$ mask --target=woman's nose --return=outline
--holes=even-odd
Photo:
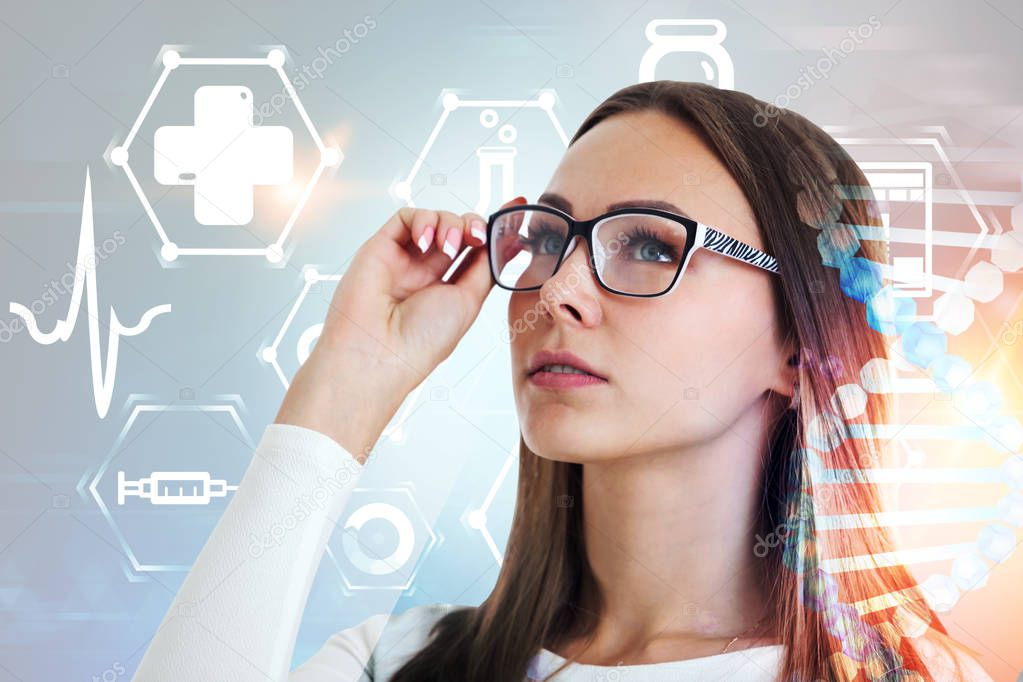
[[[540,297],[545,309],[552,317],[564,322],[586,326],[598,324],[602,318],[602,312],[599,301],[599,285],[591,268],[588,251],[582,237],[575,236],[569,244],[558,270],[544,282],[539,291]]]

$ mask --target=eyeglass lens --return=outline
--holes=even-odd
[[[637,214],[620,214],[603,220],[596,225],[593,232],[594,266],[598,277],[609,288],[627,294],[651,295],[661,293],[669,287],[679,267],[687,242],[687,227],[682,223],[655,215]],[[510,289],[527,289],[542,285],[554,272],[570,231],[569,223],[560,216],[542,211],[526,209],[504,213],[496,219],[490,242],[489,252],[494,271],[500,284]]]

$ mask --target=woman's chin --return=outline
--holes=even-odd
[[[606,442],[601,442],[590,426],[583,424],[573,424],[571,419],[552,420],[549,414],[545,417],[540,417],[541,424],[532,425],[527,420],[522,422],[522,438],[529,449],[542,458],[554,461],[577,463],[583,463],[600,459],[600,453],[607,451]]]

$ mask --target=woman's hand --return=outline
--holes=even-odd
[[[362,462],[406,397],[441,362],[448,357],[477,316],[493,285],[485,244],[486,220],[474,213],[462,214],[417,208],[401,208],[359,248],[337,286],[319,338],[305,363],[301,366],[284,399],[275,421],[308,427],[329,435]],[[445,283],[441,278],[452,265],[453,258],[466,244],[471,248],[458,268]],[[505,205],[526,203],[521,196]]]

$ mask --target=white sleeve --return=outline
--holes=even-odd
[[[267,427],[241,483],[186,578],[145,653],[133,679],[143,682],[209,680],[286,680],[301,619],[312,582],[330,536],[364,468],[346,449],[329,437],[314,430],[292,425],[272,424]],[[342,679],[358,679],[373,643],[366,640],[347,659],[348,670],[333,670]],[[365,621],[349,634],[370,634]],[[379,617],[372,622],[373,629],[380,627]]]

